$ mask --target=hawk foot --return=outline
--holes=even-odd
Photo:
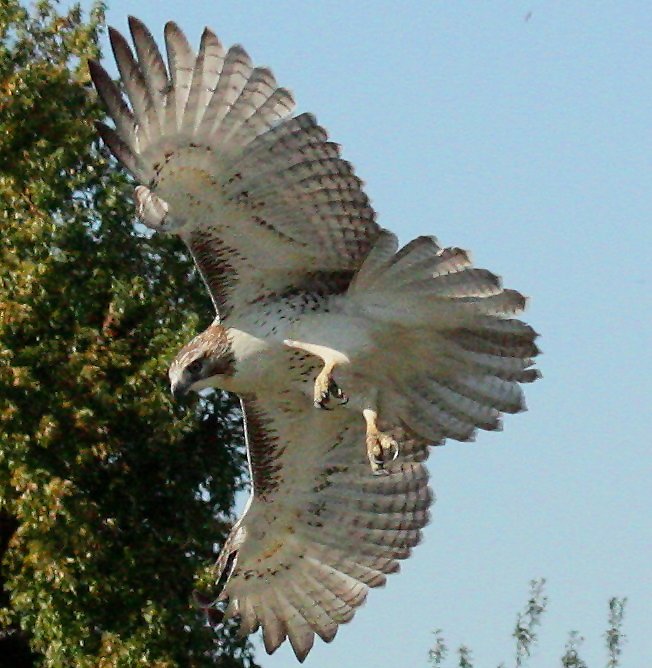
[[[371,466],[372,472],[376,475],[384,475],[388,473],[385,466],[396,459],[399,453],[399,447],[397,442],[388,434],[375,430],[368,430],[366,437],[367,454]]]
[[[314,406],[326,410],[332,410],[330,404],[332,399],[336,399],[339,405],[345,405],[348,401],[348,397],[335,382],[332,377],[332,368],[324,367],[317,377],[314,384]]]
[[[318,375],[314,383],[314,387],[313,402],[315,407],[327,410],[331,410],[329,405],[334,398],[341,405],[345,405],[349,400],[347,396],[339,387],[335,382],[332,376],[335,366],[343,360],[348,361],[341,353],[322,345],[298,341],[291,339],[286,339],[282,342],[288,347],[307,352],[312,355],[319,357],[324,361],[324,366]]]

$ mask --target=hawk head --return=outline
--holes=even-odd
[[[191,390],[198,391],[207,387],[220,386],[219,376],[232,377],[235,373],[235,360],[230,339],[225,328],[218,324],[212,324],[205,331],[198,335],[182,348],[170,366],[169,373],[172,394],[176,399],[185,395]]]

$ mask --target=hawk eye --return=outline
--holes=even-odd
[[[188,365],[187,369],[190,373],[194,374],[200,371],[201,371],[202,367],[203,367],[203,363],[202,359],[197,359]]]

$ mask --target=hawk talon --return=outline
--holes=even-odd
[[[399,453],[399,447],[397,442],[389,435],[379,431],[370,431],[367,435],[367,452],[372,471],[376,475],[385,475],[389,473],[385,468],[386,465],[396,460]]]
[[[349,402],[349,397],[345,394],[331,377],[328,390],[331,397],[335,397],[338,401],[338,405],[345,405]]]
[[[348,396],[344,393],[331,376],[332,370],[327,372],[325,367],[315,380],[314,395],[315,393],[314,406],[323,410],[334,410],[329,405],[333,398],[338,400],[338,405],[346,405],[349,400]]]
[[[313,403],[314,407],[322,410],[331,411],[334,409],[328,406],[329,400],[329,395],[322,395],[320,399],[315,399]]]

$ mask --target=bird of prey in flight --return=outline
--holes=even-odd
[[[329,643],[342,623],[350,621],[371,587],[381,586],[419,542],[432,500],[424,464],[429,446],[448,440],[471,441],[477,429],[498,430],[502,415],[525,409],[520,384],[534,381],[535,331],[516,317],[526,305],[522,294],[502,287],[498,276],[474,266],[465,250],[440,247],[434,237],[421,236],[399,249],[396,235],[380,227],[355,170],[311,114],[293,115],[293,97],[266,68],[254,66],[242,46],[225,49],[212,31],[205,29],[196,55],[176,24],[165,25],[166,64],[149,30],[133,17],[129,23],[134,50],[117,30],[109,33],[122,84],[119,88],[97,62],[90,65],[94,83],[115,125],[97,124],[105,144],[136,180],[135,201],[140,220],[154,231],[178,235],[190,250],[218,312],[214,322],[181,350],[168,371],[174,397],[212,386],[239,395],[244,413],[252,492],[244,514],[234,525],[215,564],[216,596],[195,595],[211,621],[237,616],[243,635],[261,628],[266,650],[271,653],[287,638],[300,662],[308,655],[316,634]]]

